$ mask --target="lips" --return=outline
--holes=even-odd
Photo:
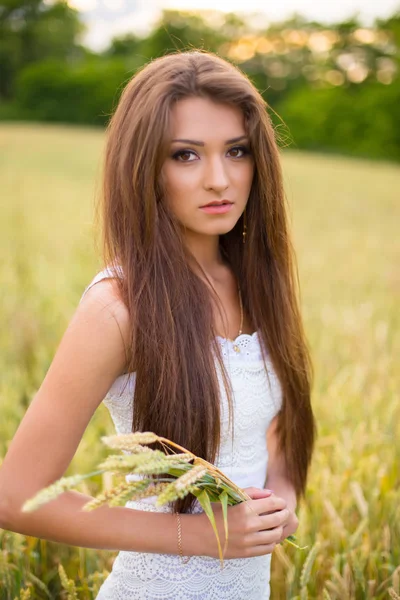
[[[200,207],[201,208],[203,208],[213,206],[218,206],[229,205],[233,204],[233,203],[227,200],[223,200],[221,201],[217,201],[209,203]]]
[[[218,203],[212,203],[202,207],[200,207],[200,210],[205,213],[209,215],[221,215],[227,213],[232,209],[233,203],[231,202],[222,202]]]

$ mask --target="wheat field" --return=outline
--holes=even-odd
[[[300,277],[302,309],[315,369],[313,403],[318,425],[318,438],[305,501],[300,505],[298,540],[309,549],[301,551],[283,544],[273,554],[272,600],[319,598],[334,600],[400,598],[400,463],[399,342],[400,238],[398,234],[400,174],[399,165],[285,150],[282,156],[286,191],[289,203]],[[103,130],[23,124],[0,124],[0,167],[1,189],[0,218],[0,306],[2,325],[0,332],[0,463],[31,399],[41,383],[63,333],[86,285],[97,271],[99,261],[94,241],[93,210],[104,144]],[[110,569],[116,553],[70,547],[0,530],[0,600],[63,598],[93,599]],[[113,433],[112,422],[104,406],[98,408],[66,474],[89,472],[106,454],[99,437]],[[83,492],[94,493],[111,482],[94,479]]]

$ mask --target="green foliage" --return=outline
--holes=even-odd
[[[227,40],[223,30],[219,30],[214,27],[208,25],[205,19],[201,16],[195,13],[165,10],[159,23],[146,39],[143,40],[142,49],[143,55],[149,58],[157,56],[161,56],[179,50],[187,50],[195,48],[200,48],[205,50],[217,52],[220,45]]]
[[[59,122],[70,122],[86,124],[103,124],[107,122],[122,90],[122,85],[131,75],[126,69],[122,61],[115,59],[106,61],[92,60],[74,67],[66,66],[62,63],[54,60],[38,63],[25,68],[17,78],[16,87],[16,102],[26,116],[32,119],[37,120]]]
[[[145,38],[132,33],[116,37],[102,53],[96,54],[81,46],[78,40],[84,29],[77,11],[71,8],[65,0],[6,0],[0,7],[0,68],[2,75],[0,82],[0,120],[29,120],[99,125],[106,124],[123,86],[136,71],[152,59],[172,52],[198,48],[215,52],[240,66],[263,95],[270,106],[282,117],[290,131],[296,147],[400,161],[399,105],[400,85],[400,12],[364,30],[356,17],[331,26],[309,21],[297,15],[284,22],[258,28],[233,13],[225,15],[216,11],[199,12],[164,10],[158,22]],[[271,111],[274,122],[284,131],[280,118]]]
[[[53,4],[45,3],[41,0],[3,0],[0,6],[0,71],[2,75],[0,79],[0,99],[14,98],[14,85],[17,74],[27,65],[41,61],[49,58],[74,61],[81,59],[84,53],[75,42],[84,29],[77,11],[69,7],[65,0],[55,0]]]
[[[373,81],[362,86],[353,85],[348,87],[328,87],[312,90],[304,87],[292,93],[278,105],[277,110],[289,127],[295,144],[299,148],[328,151],[332,150],[345,153],[377,158],[387,158],[400,161],[400,113],[398,109],[400,105],[400,78],[387,87]]]

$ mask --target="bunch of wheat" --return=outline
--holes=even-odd
[[[121,434],[102,438],[103,443],[113,449],[122,450],[124,454],[111,454],[98,466],[98,470],[86,475],[77,475],[60,479],[53,484],[39,491],[35,496],[24,503],[22,510],[28,512],[35,510],[40,506],[54,499],[64,492],[76,486],[83,480],[96,475],[109,472],[122,476],[133,473],[141,476],[137,481],[124,481],[115,487],[100,494],[84,505],[83,510],[90,511],[103,505],[118,506],[125,504],[129,500],[138,500],[151,496],[157,496],[156,505],[160,506],[183,498],[190,493],[196,497],[210,521],[216,536],[221,568],[228,541],[228,526],[227,511],[228,505],[234,505],[251,498],[215,466],[168,439],[159,436],[151,432],[136,432],[128,434]],[[225,534],[225,546],[222,550],[212,508],[211,502],[219,502],[222,506]],[[152,449],[146,446],[156,442],[160,443],[165,452]],[[290,536],[286,540],[295,547],[294,536]],[[152,475],[165,475],[155,480]],[[171,453],[171,447],[180,451]]]

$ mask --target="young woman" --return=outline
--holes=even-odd
[[[247,78],[235,67],[212,54],[193,51],[160,57],[145,67],[128,82],[109,126],[101,209],[105,267],[90,283],[62,339],[56,355],[13,440],[0,472],[0,526],[20,533],[83,547],[120,550],[111,573],[98,594],[98,600],[181,600],[200,599],[259,600],[269,598],[270,560],[274,547],[297,529],[296,502],[304,493],[316,430],[310,402],[312,368],[302,325],[297,294],[295,260],[288,227],[277,144],[264,100]],[[22,502],[63,475],[97,406],[104,398],[118,432],[155,431],[214,463],[246,491],[252,499],[228,509],[229,539],[224,570],[220,568],[215,537],[207,518],[193,496],[158,510],[153,499],[127,503],[125,507],[103,507],[88,513],[80,509],[90,498],[70,491],[32,513],[21,513]],[[214,505],[219,532],[224,540],[221,507]]]

